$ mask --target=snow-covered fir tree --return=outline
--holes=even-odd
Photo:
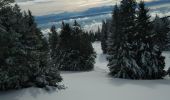
[[[49,58],[49,49],[47,41],[43,36],[40,30],[38,29],[33,17],[30,11],[22,13],[18,5],[13,6],[4,6],[4,7],[0,9],[0,33],[1,31],[0,38],[0,48],[1,52],[0,63],[0,90],[16,89],[28,87],[32,86],[43,87],[48,86],[46,85],[53,86],[59,86],[56,84],[62,80],[62,79],[60,75],[59,74],[58,69],[54,69],[53,64],[49,63],[52,61]]]
[[[150,17],[148,14],[148,10],[149,9],[145,8],[144,2],[141,2],[137,7],[137,3],[133,0],[122,0],[120,6],[115,6],[115,8],[113,12],[113,24],[112,22],[113,28],[112,26],[113,32],[109,36],[108,44],[109,46],[108,51],[110,56],[108,57],[109,63],[108,65],[110,69],[110,74],[115,77],[117,78],[136,79],[158,79],[162,78],[165,74],[164,68],[165,64],[164,61],[164,57],[160,54],[162,53],[158,46],[154,44],[154,34],[152,31]]]
[[[93,69],[95,56],[95,53],[93,49],[92,44],[89,38],[89,35],[84,33],[79,24],[75,21],[72,27],[68,24],[65,24],[63,21],[61,33],[59,37],[60,37],[58,47],[57,47],[59,51],[57,55],[59,55],[55,58],[56,60],[54,61],[56,61],[60,70],[71,71],[82,71],[89,70]]]
[[[133,0],[122,0],[119,8],[115,7],[114,12],[113,18],[117,18],[118,19],[113,19],[114,21],[115,26],[116,24],[116,28],[114,30],[114,34],[113,39],[114,45],[112,50],[114,50],[112,54],[109,58],[109,63],[108,65],[110,69],[110,74],[115,77],[117,78],[136,79],[140,79],[142,76],[143,72],[141,68],[138,65],[135,59],[135,51],[133,45],[134,32],[135,22],[135,18],[136,2]]]
[[[136,37],[137,41],[137,59],[136,57],[139,66],[143,69],[145,73],[143,77],[145,79],[158,79],[162,78],[165,74],[164,68],[165,66],[164,57],[160,54],[162,54],[162,51],[161,51],[159,46],[155,43],[155,39],[156,33],[152,33],[152,27],[149,14],[148,13],[149,10],[146,8],[144,2],[140,2],[139,7],[139,11],[137,21],[137,33]]]
[[[155,41],[154,39],[156,45],[157,44],[160,48],[162,50],[168,50],[168,45],[167,47],[168,43],[168,34],[170,30],[169,24],[170,25],[169,21],[167,17],[161,18],[157,15],[154,20],[153,23],[153,30],[155,34]]]
[[[4,7],[10,4],[11,3],[12,3],[16,0],[0,0],[0,8]]]
[[[120,17],[119,13],[120,13],[118,5],[115,5],[112,16],[112,18],[110,30],[111,30],[108,35],[108,39],[107,42],[108,40],[107,45],[107,53],[110,55],[114,55],[115,52],[116,54],[116,45],[120,42],[119,39],[121,39],[119,31],[120,29],[119,25],[120,27],[120,19],[119,15]],[[108,61],[110,59],[111,60],[113,56],[109,56],[111,57],[108,57]]]

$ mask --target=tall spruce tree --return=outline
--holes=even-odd
[[[57,55],[56,56],[58,42],[59,41],[59,37],[57,31],[56,32],[56,27],[53,25],[51,28],[51,33],[49,33],[49,40],[50,52],[52,59],[56,57]]]
[[[44,87],[48,85],[53,86],[57,86],[56,82],[57,83],[61,81],[61,78],[59,74],[57,69],[53,69],[55,68],[48,63],[50,62],[49,55],[49,51],[47,42],[38,28],[30,11],[28,13],[24,13],[24,14],[20,11],[19,6],[15,5],[14,7],[10,6],[5,6],[1,9],[0,10],[0,32],[2,33],[0,37],[1,38],[0,45],[0,50],[2,50],[0,55],[2,55],[0,59],[1,60],[0,71],[0,90],[17,89],[32,86]]]
[[[113,15],[114,24],[116,25],[116,27],[114,31],[114,43],[113,50],[115,50],[113,54],[111,56],[112,59],[109,60],[109,64],[108,65],[110,69],[110,74],[115,77],[118,78],[134,79],[138,79],[142,78],[143,72],[144,71],[140,68],[135,59],[135,53],[134,42],[135,26],[135,20],[136,12],[135,14],[136,8],[136,4],[135,0],[122,0],[119,9],[115,8],[115,12],[114,10],[115,15]],[[114,18],[118,18],[117,22]],[[118,15],[119,17],[116,16]]]
[[[137,39],[136,37],[137,41],[137,60],[138,64],[144,71],[145,72],[143,78],[146,79],[158,79],[162,78],[165,74],[164,68],[165,66],[164,58],[161,54],[162,52],[159,47],[159,46],[155,44],[155,33],[152,33],[152,26],[150,21],[150,17],[148,13],[149,10],[146,8],[144,2],[140,2],[139,7],[139,11],[137,21]]]
[[[110,58],[110,57],[114,57],[112,56],[116,54],[113,53],[116,53],[116,46],[119,46],[116,44],[120,43],[121,35],[120,37],[121,33],[119,32],[120,30],[120,10],[118,6],[119,5],[115,5],[114,10],[113,8],[112,21],[110,29],[111,30],[109,34],[108,35],[107,51],[109,55],[111,55],[109,58],[110,60],[114,58]]]
[[[156,34],[152,32],[152,28],[151,24],[150,17],[148,14],[148,10],[149,9],[145,8],[144,2],[141,2],[138,7],[138,11],[137,8],[136,4],[134,0],[122,0],[120,7],[115,6],[115,8],[113,12],[113,21],[112,25],[113,31],[112,33],[109,37],[109,50],[108,48],[109,54],[109,62],[110,74],[117,78],[136,79],[158,79],[162,78],[165,74],[164,68],[165,64],[164,61],[164,57],[160,54],[162,53],[158,46],[154,44],[155,35]]]
[[[93,48],[91,41],[89,39],[88,34],[87,34],[83,32],[80,36],[80,45],[79,43],[80,47],[80,53],[81,55],[80,66],[84,67],[84,69],[91,70],[93,69],[95,61],[96,54]]]
[[[108,35],[109,27],[107,22],[103,21],[102,24],[101,37],[101,44],[104,55],[105,54],[107,53],[107,41]]]

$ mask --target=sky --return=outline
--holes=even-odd
[[[49,32],[52,25],[55,25],[58,31],[59,29],[60,31],[61,21],[65,20],[64,21],[67,23],[71,23],[70,24],[75,20],[73,17],[81,15],[83,15],[84,17],[76,18],[76,19],[82,26],[86,31],[96,31],[102,24],[102,20],[111,18],[111,14],[109,13],[102,15],[104,14],[97,16],[86,16],[87,15],[93,13],[102,13],[104,8],[103,9],[104,5],[106,8],[110,6],[111,5],[120,4],[118,3],[122,0],[16,0],[17,4],[21,7],[22,10],[31,10],[36,19],[37,22],[39,27],[41,28],[43,33],[45,34]],[[150,9],[150,13],[153,19],[156,15],[159,15],[161,17],[170,15],[170,0],[144,0],[149,8]],[[88,9],[93,9],[89,11],[94,11],[92,12],[86,12],[90,10]],[[63,18],[67,17],[64,20]],[[110,9],[109,7],[109,11],[111,11]],[[141,0],[137,0],[139,1]]]
[[[80,11],[90,9],[88,8],[99,7],[104,6],[113,5],[120,2],[120,0],[16,0],[16,2],[20,5],[23,10],[28,10],[28,9],[32,11],[35,16],[39,16],[57,13],[67,12]],[[158,8],[161,6],[166,6],[166,7],[170,6],[170,2],[169,4],[165,4],[154,6]],[[160,1],[167,1],[165,0],[143,0],[147,2]]]

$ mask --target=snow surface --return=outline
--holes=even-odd
[[[163,56],[167,58],[165,60],[166,66],[165,64],[165,68],[167,71],[170,66],[170,51],[165,51],[164,53],[163,51]]]
[[[85,72],[61,72],[61,74],[64,79],[63,83],[67,88],[62,90],[56,91],[57,90],[46,91],[42,89],[32,88],[24,89],[15,91],[1,92],[0,93],[0,100],[169,100],[170,96],[169,97],[170,89],[170,79],[167,78],[163,80],[133,80],[115,79],[111,77],[108,76],[108,70],[107,66],[106,55],[103,55],[101,49],[100,42],[97,42],[93,44],[93,45],[97,53],[97,55],[95,67],[93,71]],[[170,67],[170,52],[164,52],[164,54],[167,58],[166,59],[166,67]]]

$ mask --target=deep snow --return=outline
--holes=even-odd
[[[56,90],[50,91],[46,91],[42,89],[32,88],[24,89],[15,91],[1,92],[0,93],[0,100],[169,100],[170,96],[169,97],[170,89],[170,79],[167,78],[163,80],[131,80],[115,79],[108,76],[108,71],[106,57],[102,53],[100,42],[97,42],[93,44],[93,46],[97,53],[97,55],[95,67],[93,71],[85,72],[61,72],[61,74],[64,79],[63,83],[67,88],[63,90],[57,91]],[[166,67],[170,67],[170,52],[164,52],[164,54],[162,54],[166,56]]]

